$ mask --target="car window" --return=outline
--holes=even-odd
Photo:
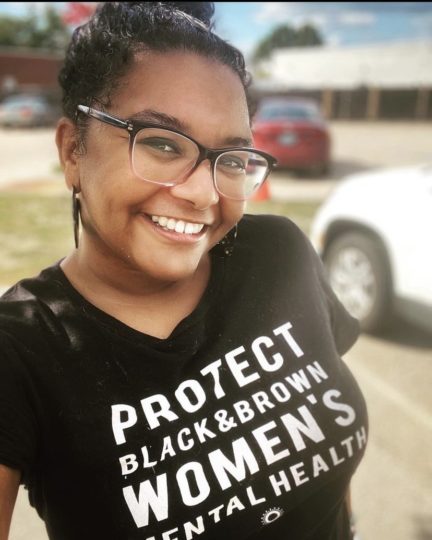
[[[262,120],[286,119],[297,120],[316,120],[320,118],[319,112],[313,109],[314,108],[304,106],[287,104],[271,104],[265,105],[258,111],[258,117]]]
[[[6,111],[17,111],[22,109],[25,108],[36,110],[43,110],[45,106],[42,102],[32,101],[33,102],[26,101],[23,101],[19,102],[14,102],[3,104],[1,104],[2,109]]]
[[[27,105],[45,105],[46,101],[42,98],[38,97],[16,96],[5,98],[1,104],[4,107],[20,106]]]

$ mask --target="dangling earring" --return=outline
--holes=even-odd
[[[226,235],[219,243],[223,251],[224,255],[228,256],[229,257],[231,256],[233,252],[238,231],[237,225],[235,225]]]
[[[73,219],[74,235],[75,247],[78,248],[79,242],[79,237],[80,215],[80,202],[78,196],[78,190],[73,186],[72,197],[72,213]]]

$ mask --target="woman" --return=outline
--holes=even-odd
[[[73,195],[76,250],[35,278],[22,281],[5,294],[0,304],[1,373],[0,468],[2,540],[6,537],[18,485],[23,482],[52,539],[190,539],[195,538],[276,539],[351,539],[346,498],[349,482],[364,452],[367,426],[365,403],[349,371],[340,358],[357,339],[358,325],[341,306],[323,278],[321,265],[307,239],[291,221],[277,216],[244,216],[245,202],[262,183],[274,165],[273,157],[253,149],[247,93],[248,77],[241,54],[210,31],[212,3],[134,3],[102,3],[89,23],[75,31],[60,78],[64,94],[64,117],[59,121],[56,139],[67,184]]]

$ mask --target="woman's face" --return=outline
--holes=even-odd
[[[77,160],[76,178],[79,182],[81,211],[84,230],[82,240],[86,256],[104,264],[106,269],[137,271],[157,280],[175,281],[192,275],[213,246],[220,241],[242,216],[244,209],[244,202],[226,199],[218,194],[213,184],[208,160],[204,161],[183,183],[172,187],[164,187],[146,182],[135,176],[130,167],[128,154],[129,140],[127,131],[90,118],[86,141],[86,153]],[[252,140],[244,90],[239,77],[227,66],[192,53],[180,52],[159,53],[147,52],[138,55],[133,65],[114,93],[108,113],[124,119],[139,115],[145,120],[159,123],[162,117],[205,146],[212,149],[241,144],[234,139]],[[194,224],[195,233],[168,231],[156,222],[156,216]]]

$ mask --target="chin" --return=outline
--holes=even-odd
[[[144,275],[146,275],[157,281],[166,282],[176,282],[187,279],[193,276],[199,267],[202,260],[206,258],[204,255],[202,258],[189,258],[172,256],[154,261],[150,265],[145,263],[137,265],[139,271]]]
[[[130,242],[128,250],[124,249],[122,255],[123,262],[130,268],[134,268],[137,273],[142,274],[143,280],[147,276],[152,280],[162,282],[175,282],[187,279],[193,277],[197,270],[205,268],[209,259],[208,253],[214,243],[204,239],[200,242],[191,243],[169,242],[164,241],[160,242],[151,241],[147,239],[138,239],[141,241]]]

